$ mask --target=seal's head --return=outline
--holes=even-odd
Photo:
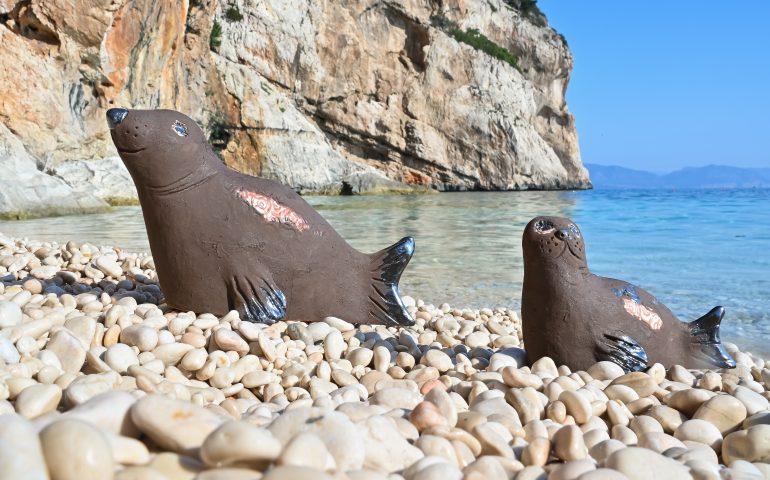
[[[578,227],[570,220],[566,218],[542,216],[535,218],[529,222],[524,231],[522,242],[525,260],[529,259],[536,261],[550,263],[565,263],[574,267],[587,267],[583,237]]]
[[[185,115],[172,110],[129,110],[121,108],[114,108],[107,111],[107,121],[113,141],[122,159],[137,183],[153,185],[164,185],[178,180],[190,174],[200,167],[205,160],[209,151],[205,136],[195,122]]]

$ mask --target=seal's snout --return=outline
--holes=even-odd
[[[128,110],[121,108],[112,108],[107,111],[106,114],[108,125],[110,130],[114,129],[125,119],[128,114]]]

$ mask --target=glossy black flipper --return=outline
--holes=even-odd
[[[284,318],[286,313],[286,298],[282,291],[267,281],[252,282],[249,278],[237,277],[231,280],[228,290],[229,302],[232,308],[238,310],[243,320],[258,323],[272,324]]]
[[[643,370],[648,366],[648,357],[643,347],[637,342],[628,336],[622,335],[614,336],[616,335],[604,334],[605,342],[597,347],[597,361],[610,361],[619,365],[626,373]]]
[[[370,263],[371,279],[369,296],[369,315],[375,323],[390,325],[411,326],[415,323],[401,300],[398,284],[402,273],[408,264],[414,252],[414,239],[406,236],[394,245],[372,255]]]
[[[688,324],[691,336],[692,349],[693,355],[713,366],[721,368],[735,368],[736,362],[723,346],[721,342],[719,330],[725,311],[723,307],[717,306],[700,318]]]

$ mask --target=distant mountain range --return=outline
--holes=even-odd
[[[744,168],[727,166],[711,165],[700,167],[687,167],[668,174],[659,174],[622,167],[591,164],[585,164],[595,189],[657,188],[672,189],[720,189],[743,188],[770,188],[770,168]]]

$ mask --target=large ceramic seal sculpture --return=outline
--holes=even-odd
[[[554,217],[536,217],[526,227],[523,235],[524,279],[522,302],[523,333],[528,360],[532,362],[549,355],[557,364],[564,364],[573,369],[586,369],[598,361],[607,360],[617,363],[626,371],[639,371],[658,361],[667,367],[677,363],[689,368],[719,367],[732,368],[736,364],[720,342],[719,329],[724,312],[723,307],[716,307],[702,317],[690,323],[680,322],[673,313],[648,292],[624,281],[596,276],[589,271],[583,239],[579,228],[569,219]]]
[[[398,282],[413,253],[414,241],[408,237],[375,254],[366,255],[354,249],[305,201],[291,189],[273,181],[242,174],[228,168],[210,148],[201,129],[187,116],[171,110],[130,110],[115,108],[107,111],[107,119],[113,141],[136,186],[159,279],[166,303],[172,308],[221,315],[236,308],[247,321],[269,323],[282,319],[312,321],[333,315],[357,323],[408,325],[414,324],[399,295]]]

